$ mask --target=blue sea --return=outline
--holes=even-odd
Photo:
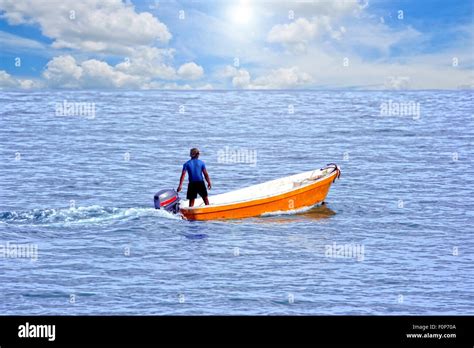
[[[474,142],[473,91],[60,91],[0,92],[0,314],[7,315],[371,315],[443,315],[474,314]],[[177,187],[183,162],[187,161],[190,147],[198,147],[213,182],[212,195],[320,167],[332,162],[339,164],[343,174],[332,186],[325,205],[300,212],[229,221],[191,222],[153,208],[153,194],[161,189]],[[61,114],[61,105],[76,105]]]

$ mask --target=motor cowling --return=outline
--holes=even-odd
[[[179,211],[179,196],[177,192],[172,189],[165,189],[158,192],[154,195],[154,205],[156,209],[163,209],[169,212],[176,213]]]

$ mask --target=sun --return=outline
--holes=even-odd
[[[248,1],[241,1],[234,7],[230,8],[229,12],[231,20],[236,24],[243,25],[247,24],[251,21],[253,13],[252,9],[249,4]]]

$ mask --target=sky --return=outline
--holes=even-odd
[[[0,0],[0,89],[299,89],[374,89],[378,90],[447,89],[474,89],[474,0],[313,0],[220,0],[81,0]]]

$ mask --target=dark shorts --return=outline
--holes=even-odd
[[[196,199],[198,194],[203,198],[208,196],[207,190],[204,181],[196,181],[194,182],[189,182],[188,186],[187,195],[187,199]]]

